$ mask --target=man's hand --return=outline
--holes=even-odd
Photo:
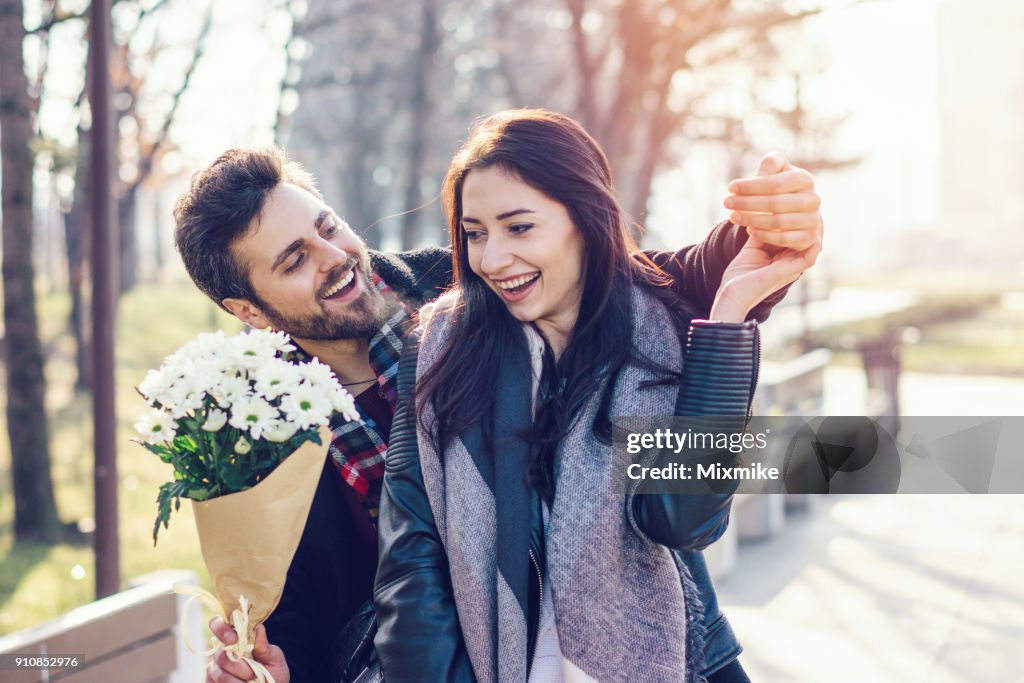
[[[279,647],[269,644],[264,626],[260,624],[256,630],[252,659],[264,665],[273,677],[276,683],[289,683],[290,675],[283,651]],[[222,648],[214,656],[207,667],[206,683],[236,683],[255,680],[256,676],[249,665],[242,661],[234,662]],[[214,617],[209,624],[211,631],[223,643],[230,645],[238,641],[236,631],[219,617]]]
[[[816,244],[820,246],[822,221],[819,211],[820,199],[814,188],[814,178],[808,171],[792,166],[781,152],[771,152],[762,158],[755,177],[732,180],[729,185],[730,194],[724,201],[725,207],[731,209],[729,220],[737,225],[746,227],[749,235],[764,244],[801,251],[807,250]]]
[[[822,248],[823,226],[819,211],[820,199],[814,189],[813,176],[807,171],[791,166],[783,154],[774,151],[761,159],[756,177],[734,180],[729,184],[730,195],[724,202],[726,207],[733,209],[730,219],[734,224],[747,227],[748,241],[726,269],[711,312],[712,320],[735,322],[745,320],[748,311],[773,292],[794,281],[808,268],[814,264]]]

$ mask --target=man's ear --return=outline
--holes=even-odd
[[[264,329],[271,326],[270,322],[266,318],[258,307],[247,299],[233,298],[226,298],[222,300],[223,306],[242,322],[257,330]]]

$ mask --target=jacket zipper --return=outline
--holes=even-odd
[[[528,657],[528,670],[532,665],[533,659],[539,642],[542,617],[543,601],[543,580],[539,565],[531,548],[528,552],[531,561],[537,573],[539,588],[539,593],[537,615],[537,624],[534,642]]]
[[[759,378],[759,368],[761,360],[761,346],[760,342],[759,329],[755,326],[754,333],[754,341],[755,351],[750,393],[748,402],[747,423],[752,418],[753,412],[754,398],[758,384]]]

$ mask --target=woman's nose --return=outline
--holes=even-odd
[[[481,269],[484,274],[490,277],[499,276],[514,262],[514,256],[508,246],[507,242],[500,237],[496,236],[490,236],[487,240],[484,246],[481,261]]]

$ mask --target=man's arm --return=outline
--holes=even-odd
[[[417,308],[425,303],[433,300],[450,287],[452,283],[452,253],[450,248],[429,247],[405,252],[381,252],[370,250],[370,257],[373,270],[401,297]]]
[[[670,277],[672,288],[676,295],[692,307],[697,317],[708,317],[722,281],[723,273],[747,241],[746,229],[725,220],[713,228],[700,244],[688,245],[675,252],[650,250],[643,252]],[[788,284],[766,298],[751,310],[747,319],[762,322],[767,318],[773,307],[781,301],[789,290]]]
[[[672,252],[644,252],[670,276],[674,292],[700,316],[708,315],[725,279],[732,283],[733,294],[747,285],[740,280],[783,259],[813,263],[822,245],[822,220],[819,212],[820,200],[814,188],[814,178],[809,172],[791,165],[782,153],[772,152],[762,158],[755,176],[730,181],[729,194],[722,204],[730,210],[729,219],[715,227],[703,242]],[[765,320],[773,307],[783,299],[790,285],[789,281],[749,310],[747,319]]]

